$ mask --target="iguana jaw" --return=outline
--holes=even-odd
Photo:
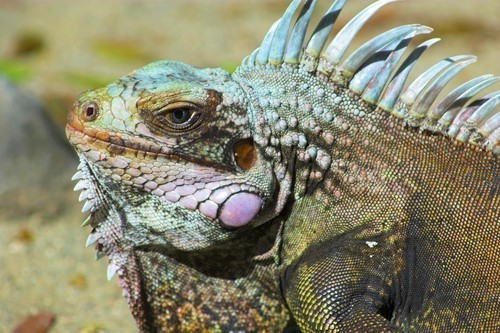
[[[89,158],[101,160],[117,156],[121,156],[129,158],[134,158],[139,157],[150,160],[170,160],[174,162],[182,160],[226,172],[232,171],[228,166],[210,161],[194,158],[180,152],[175,152],[167,147],[153,141],[144,139],[136,136],[131,140],[118,133],[102,132],[82,126],[75,118],[78,118],[74,116],[70,119],[68,116],[68,122],[66,126],[66,134],[71,144],[81,151],[85,156],[92,152]],[[94,156],[100,152],[100,156]]]

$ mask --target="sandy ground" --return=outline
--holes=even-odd
[[[45,104],[51,116],[63,128],[65,110],[81,91],[101,85],[151,61],[159,59],[180,60],[200,67],[217,66],[233,68],[259,44],[267,29],[287,5],[285,1],[190,0],[186,1],[90,0],[83,2],[56,0],[0,0],[0,73],[6,73],[24,89],[39,97]],[[88,231],[78,227],[85,217],[78,211],[80,206],[76,204],[67,208],[63,214],[48,219],[41,214],[34,214],[28,217],[0,218],[0,332],[9,332],[17,321],[29,314],[44,310],[55,314],[57,320],[50,332],[135,332],[135,326],[115,281],[106,281],[106,259],[95,263],[93,250],[83,248]],[[445,39],[431,50],[419,68],[423,68],[445,56],[463,53],[471,53],[480,56],[480,61],[458,77],[462,81],[487,72],[500,74],[498,58],[500,47],[500,0],[466,0],[458,2],[451,0],[415,0],[389,6],[377,15],[361,36],[370,37],[382,29],[394,26],[398,23],[422,23],[436,28],[433,35]],[[342,23],[370,1],[351,0],[341,18]],[[323,12],[329,5],[330,1],[319,1],[317,13]]]

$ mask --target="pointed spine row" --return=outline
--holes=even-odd
[[[98,242],[102,236],[97,229],[97,225],[95,223],[95,213],[102,204],[101,200],[90,183],[90,178],[87,164],[82,157],[81,162],[78,166],[77,171],[72,178],[73,181],[78,181],[74,188],[74,191],[81,191],[79,198],[79,201],[85,201],[84,205],[82,209],[82,213],[86,213],[90,212],[90,214],[81,225],[81,227],[91,226],[92,230],[87,239],[85,246],[88,247]],[[96,259],[100,259],[103,255],[103,253],[99,251],[98,247],[96,247],[97,253]]]
[[[106,256],[110,257],[108,259],[107,280],[111,280],[118,272],[118,275],[123,275],[123,270],[120,268],[125,266],[126,257],[115,252],[111,252],[106,240],[103,236],[101,227],[97,221],[102,219],[96,216],[98,210],[104,206],[104,200],[101,194],[97,190],[96,186],[91,183],[91,178],[89,166],[83,157],[79,156],[81,161],[77,168],[77,171],[72,178],[73,181],[77,181],[73,191],[81,191],[79,201],[86,200],[82,212],[85,213],[90,212],[90,214],[82,224],[82,227],[91,226],[91,231],[86,241],[85,247],[89,247],[95,245],[96,254],[94,259],[99,260]]]
[[[428,48],[440,39],[435,38],[428,40],[414,48],[398,68],[397,66],[412,39],[417,35],[430,33],[432,28],[416,24],[404,25],[385,32],[371,39],[342,60],[353,39],[368,20],[382,7],[397,0],[380,0],[373,3],[360,12],[344,26],[328,45],[327,40],[336,20],[345,4],[346,0],[335,0],[318,24],[308,42],[304,45],[306,31],[317,0],[306,0],[292,28],[293,15],[300,6],[301,0],[293,0],[283,15],[270,29],[260,47],[243,60],[242,67],[270,66],[298,66],[302,71],[314,74],[321,73],[340,86],[347,87],[366,101],[403,119],[407,124],[425,130],[442,133],[457,140],[480,146],[496,155],[500,154],[500,117],[498,109],[500,102],[500,91],[474,100],[474,96],[486,88],[499,81],[498,77],[484,75],[461,85],[436,103],[439,94],[448,82],[464,68],[477,60],[474,56],[462,55],[447,58],[437,63],[416,78],[407,87],[405,85],[411,70],[419,58]]]

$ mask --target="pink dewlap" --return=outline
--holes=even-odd
[[[220,211],[219,218],[225,225],[232,227],[240,227],[249,223],[259,211],[263,202],[260,197],[254,194],[245,192],[241,192],[233,195],[224,203]]]

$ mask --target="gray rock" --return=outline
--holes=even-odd
[[[74,199],[74,195],[68,195],[71,185],[70,178],[75,169],[77,163],[75,155],[65,140],[62,129],[56,127],[35,98],[22,92],[6,80],[0,76],[0,217],[21,217],[33,214],[38,214],[44,217],[52,216],[58,212]]]

